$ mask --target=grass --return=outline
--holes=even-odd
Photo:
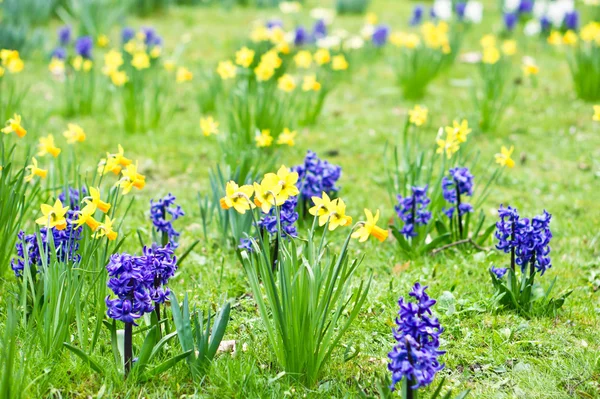
[[[600,210],[596,196],[600,166],[600,125],[591,121],[591,106],[576,99],[565,57],[542,42],[519,38],[519,55],[534,55],[541,69],[537,88],[524,84],[494,134],[473,134],[469,139],[489,160],[502,144],[515,144],[518,166],[504,174],[488,198],[484,209],[490,218],[501,203],[517,206],[523,214],[539,214],[544,208],[553,214],[553,268],[538,281],[545,285],[558,275],[556,291],[575,290],[558,316],[527,320],[509,313],[493,313],[488,305],[493,290],[487,268],[507,260],[495,252],[464,254],[448,252],[406,263],[393,243],[354,245],[353,250],[368,254],[357,274],[365,278],[373,271],[373,282],[367,302],[314,389],[303,387],[277,368],[243,270],[232,251],[219,247],[216,231],[196,248],[169,286],[179,295],[186,293],[201,307],[210,302],[219,306],[224,295],[232,300],[231,320],[224,339],[236,341],[237,352],[220,354],[202,384],[194,383],[184,363],[146,384],[112,383],[95,377],[89,367],[66,350],[52,363],[38,353],[28,359],[30,380],[36,379],[24,396],[29,397],[161,398],[165,397],[266,398],[299,397],[322,398],[357,397],[357,384],[371,392],[376,377],[386,372],[386,356],[394,341],[390,333],[397,310],[396,302],[417,279],[430,286],[430,295],[440,298],[437,311],[445,331],[442,344],[449,385],[459,390],[471,388],[473,398],[600,398],[600,360],[599,297],[590,277],[600,268],[599,238]],[[407,111],[415,104],[403,100],[391,68],[382,57],[356,68],[351,82],[339,86],[327,101],[320,123],[299,133],[298,145],[279,158],[287,166],[300,163],[307,148],[342,166],[341,193],[353,215],[361,214],[363,207],[381,208],[384,220],[395,216],[385,186],[383,148],[399,138]],[[122,144],[131,158],[138,159],[149,184],[139,195],[124,229],[130,233],[124,248],[133,252],[140,250],[134,229],[147,225],[148,200],[173,192],[187,213],[183,226],[182,247],[203,236],[196,196],[209,190],[207,168],[218,160],[218,143],[201,135],[194,91],[187,89],[180,94],[180,107],[171,123],[145,135],[124,135],[110,110],[96,110],[93,116],[67,120],[81,123],[89,138],[78,147],[80,161],[90,170],[102,154]],[[172,8],[167,14],[129,22],[135,26],[153,25],[165,38],[166,47],[174,48],[182,34],[190,34],[193,39],[184,56],[186,64],[196,69],[231,55],[255,18],[273,16],[274,11],[237,8],[227,12],[218,8]],[[476,74],[476,66],[459,63],[430,85],[426,98],[420,102],[429,108],[430,122],[417,133],[434,139],[438,127],[474,114],[468,85]],[[22,114],[30,122],[28,140],[33,141],[42,134],[63,132],[66,122],[57,109],[62,94],[50,79],[44,60],[28,60],[25,76],[32,84]],[[374,0],[369,8],[395,27],[405,27],[412,4],[395,0]],[[485,23],[473,29],[463,47],[463,51],[477,50],[480,35],[500,28],[501,20],[492,1],[487,3]],[[9,274],[0,284],[0,327],[4,330],[7,312],[6,298],[16,289],[15,279]],[[104,331],[96,354],[107,364],[112,358],[109,336]],[[362,17],[341,17],[335,22],[355,31],[362,25]],[[358,352],[354,358],[344,362],[344,354]],[[28,338],[18,331],[21,344]]]

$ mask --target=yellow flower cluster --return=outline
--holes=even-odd
[[[489,34],[482,37],[480,41],[482,48],[482,56],[481,61],[485,64],[493,65],[497,63],[501,59],[502,55],[511,56],[516,54],[517,50],[517,46],[516,41],[511,39],[503,41],[500,45],[500,51],[497,45],[497,41],[494,35]]]
[[[13,117],[8,120],[5,127],[1,129],[1,132],[5,134],[9,134],[14,132],[19,138],[23,138],[27,134],[27,130],[22,126],[22,119],[20,115],[15,113]]]
[[[425,107],[420,106],[422,105],[415,105],[413,109],[409,111],[409,121],[410,123],[415,125],[416,126],[422,126],[425,122],[426,124],[428,113],[428,109]]]
[[[0,52],[0,78],[4,76],[6,70],[7,71],[12,74],[16,74],[21,72],[24,68],[24,62],[20,57],[19,52],[15,50],[1,49]]]
[[[119,69],[124,63],[123,57],[122,53],[118,51],[113,49],[108,52],[104,55],[104,65],[102,69],[102,73],[107,76],[109,76],[112,82],[115,86],[120,87],[124,85],[128,81],[128,77],[125,71],[120,71]]]
[[[462,120],[460,123],[454,119],[452,126],[446,126],[443,130],[441,127],[436,140],[438,146],[436,153],[446,155],[447,159],[451,159],[454,154],[459,151],[461,144],[466,142],[468,135],[473,131],[469,128],[467,120]],[[444,135],[445,132],[445,139]]]
[[[128,194],[134,187],[139,190],[143,189],[145,186],[145,176],[144,176],[138,172],[138,163],[134,163],[129,159],[124,156],[124,149],[120,144],[118,147],[118,152],[113,154],[107,153],[107,157],[101,160],[98,166],[98,172],[101,176],[111,172],[116,175],[121,174],[121,177],[115,185],[123,189],[123,194]]]
[[[437,25],[431,22],[424,23],[421,27],[421,32],[423,37],[423,41],[426,46],[433,49],[440,50],[445,54],[449,54],[451,50],[448,33],[449,31],[449,27],[447,23],[441,20]]]
[[[269,129],[262,129],[255,137],[256,144],[258,148],[270,147],[273,143],[274,139]],[[294,146],[295,144],[296,131],[292,131],[288,128],[284,128],[280,134],[277,140],[277,145],[283,145]]]
[[[229,209],[234,208],[239,214],[244,214],[249,210],[257,207],[261,209],[264,213],[268,213],[273,206],[280,206],[291,197],[299,195],[299,191],[296,185],[298,178],[298,172],[292,172],[286,167],[283,164],[276,173],[269,173],[265,174],[261,182],[256,182],[252,185],[244,185],[240,187],[233,181],[227,182],[225,195],[220,201],[220,206],[224,209]]]
[[[504,146],[501,147],[501,152],[496,154],[495,155],[495,159],[498,164],[503,167],[505,166],[511,168],[515,167],[515,163],[514,161],[511,157],[514,150],[514,146],[511,146],[510,149]]]
[[[549,35],[547,40],[549,44],[556,46],[564,45],[573,46],[577,45],[579,39],[586,44],[593,44],[600,47],[600,22],[591,22],[582,27],[578,36],[576,32],[569,30],[562,34],[558,30],[553,30]]]

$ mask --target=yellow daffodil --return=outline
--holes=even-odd
[[[55,228],[58,230],[63,230],[66,228],[67,224],[65,216],[69,208],[70,207],[64,207],[61,201],[58,198],[53,206],[46,204],[41,204],[41,209],[43,216],[37,219],[36,222],[37,224],[50,229]]]
[[[296,83],[294,77],[288,74],[283,74],[278,80],[278,88],[283,91],[288,93],[293,91],[296,87]]]
[[[296,185],[298,181],[299,176],[297,172],[293,172],[284,165],[283,164],[277,172],[278,181],[281,187],[280,196],[284,197],[284,202],[290,197],[298,196],[299,190]]]
[[[292,14],[300,12],[300,11],[302,7],[299,1],[284,1],[279,3],[279,7],[281,12],[284,14]]]
[[[50,62],[48,66],[49,71],[54,75],[58,75],[59,76],[64,74],[65,70],[65,65],[64,61],[55,57],[53,57]]]
[[[483,36],[480,41],[480,44],[484,49],[490,47],[495,47],[496,45],[496,39],[494,35],[490,34]]]
[[[88,205],[81,210],[77,214],[77,218],[71,223],[75,225],[76,230],[85,224],[94,232],[97,230],[100,224],[93,216],[95,212],[94,208]]]
[[[238,184],[233,181],[229,181],[226,185],[225,196],[220,199],[220,205],[222,209],[227,209],[234,208],[239,214],[245,214],[247,210],[249,210],[255,207],[254,203],[252,203],[250,198],[254,192],[253,186],[249,185],[238,186]]]
[[[184,67],[179,67],[176,74],[176,82],[179,83],[187,82],[192,80],[193,79],[193,75],[191,71]]]
[[[175,61],[171,60],[165,60],[163,64],[164,69],[168,72],[171,72],[175,70],[176,66],[176,65]]]
[[[563,42],[563,38],[560,32],[553,30],[550,34],[547,39],[548,43],[555,46],[561,45]]]
[[[150,57],[154,59],[159,58],[162,53],[162,47],[158,46],[156,46],[152,48],[150,52]]]
[[[326,224],[329,218],[329,214],[334,207],[333,202],[327,194],[323,192],[321,197],[313,196],[311,199],[314,205],[314,206],[309,209],[309,213],[314,216],[318,218],[319,227]]]
[[[514,146],[511,146],[510,149],[504,146],[501,147],[501,152],[496,154],[495,155],[495,159],[498,164],[503,167],[506,166],[512,169],[515,165],[515,163],[511,156],[514,150]]]
[[[378,15],[373,12],[369,12],[368,14],[367,12],[365,19],[367,24],[370,25],[376,25],[378,22]]]
[[[236,52],[236,64],[245,68],[248,68],[252,63],[254,59],[255,53],[255,51],[250,49],[249,48],[244,46],[240,50]]]
[[[428,109],[419,105],[415,105],[413,109],[409,111],[409,122],[415,125],[416,126],[422,126],[425,122],[426,124],[428,113]]]
[[[97,43],[100,48],[105,48],[109,45],[110,41],[107,35],[103,34],[100,34],[97,39]]]
[[[127,83],[129,79],[125,71],[114,71],[110,76],[112,83],[117,87],[121,87]]]
[[[586,42],[596,41],[597,44],[600,44],[600,22],[591,22],[582,27],[580,32],[580,36],[583,41]]]
[[[5,72],[5,67],[4,69],[1,65],[0,68],[0,78],[4,76]],[[63,66],[64,68],[64,63]]]
[[[250,35],[250,39],[254,42],[256,43],[269,40],[270,34],[268,29],[263,25],[257,25],[253,30]]]
[[[333,203],[333,209],[330,210],[329,217],[329,230],[332,231],[341,226],[349,226],[352,222],[352,217],[346,215],[346,205],[342,199],[338,197]]]
[[[321,88],[321,84],[316,80],[316,76],[315,74],[311,74],[311,75],[304,76],[302,86],[302,90],[306,92],[311,91],[319,91]]]
[[[272,145],[273,139],[273,138],[270,133],[270,130],[266,129],[265,129],[260,132],[261,133],[256,135],[255,140],[257,144],[257,147],[268,147]]]
[[[337,55],[332,58],[332,64],[331,66],[334,71],[338,71],[347,70],[349,65],[344,56],[345,55]]]
[[[20,73],[24,68],[24,63],[20,57],[19,52],[14,50],[1,49],[0,52],[0,59],[4,67],[9,73],[14,74]]]
[[[406,34],[403,32],[392,32],[389,37],[389,40],[394,46],[399,47],[403,47],[405,42]]]
[[[577,44],[578,38],[577,34],[571,30],[569,30],[564,34],[563,39],[563,43],[570,46],[575,46],[573,45]]]
[[[204,136],[209,136],[212,134],[218,134],[218,130],[219,124],[218,122],[214,120],[212,116],[208,116],[208,117],[200,119],[200,127]]]
[[[53,135],[51,134],[45,137],[40,137],[38,145],[38,151],[37,156],[44,156],[47,154],[49,154],[56,158],[60,154],[61,150],[60,148],[56,147]]]
[[[133,54],[133,57],[131,61],[131,64],[135,69],[140,70],[146,69],[150,67],[150,59],[147,53],[143,52],[137,52]]]
[[[69,123],[67,131],[63,132],[63,136],[67,139],[67,144],[73,144],[77,142],[82,142],[86,140],[86,135],[84,131],[80,126],[75,124]]]
[[[445,130],[448,135],[453,135],[459,143],[463,143],[467,141],[467,136],[471,133],[472,129],[469,128],[467,120],[463,119],[460,123],[454,119],[452,126],[445,126]]]
[[[32,164],[27,166],[25,170],[29,170],[30,174],[25,177],[23,181],[28,182],[32,181],[35,176],[38,176],[43,179],[46,178],[48,171],[44,169],[39,168],[38,165],[37,159],[34,157],[32,157]]]
[[[104,222],[99,224],[94,235],[94,238],[100,238],[106,236],[108,240],[113,241],[118,237],[118,233],[113,229],[114,220],[113,220],[107,215],[105,215]]]
[[[365,214],[367,219],[366,222],[363,222],[360,228],[352,234],[352,238],[357,238],[360,242],[366,242],[371,235],[381,242],[385,241],[387,239],[389,232],[377,226],[380,215],[379,209],[374,216],[371,211],[367,209],[364,209]]]
[[[279,177],[273,173],[267,173],[265,175],[260,183],[254,183],[254,204],[261,209],[263,213],[268,213],[273,206],[281,206],[287,198],[279,195],[283,187],[279,183]]]
[[[423,36],[423,40],[425,45],[429,48],[437,50],[441,50],[443,53],[447,54],[451,51],[448,34],[448,25],[442,21],[437,24],[429,22],[424,23],[421,27],[421,32]]]
[[[111,172],[117,175],[121,173],[123,167],[126,167],[133,163],[132,161],[124,156],[124,150],[122,146],[118,144],[118,152],[114,154],[107,153],[107,158],[101,160],[98,166],[98,173],[101,175]]]
[[[145,186],[145,176],[141,175],[138,171],[138,165],[136,161],[136,164],[129,164],[122,172],[122,178],[115,184],[123,189],[123,194],[128,194],[131,190],[134,187],[139,190],[143,189]]]
[[[90,196],[85,198],[84,201],[87,204],[86,207],[89,206],[95,212],[96,208],[97,209],[104,213],[107,213],[111,206],[111,204],[101,200],[100,192],[98,188],[90,187]]]
[[[81,56],[77,56],[72,60],[71,64],[73,67],[75,71],[79,71],[83,70],[84,72],[88,72],[92,69],[93,63],[90,59],[85,59]]]
[[[320,49],[315,52],[314,57],[315,62],[319,65],[323,65],[329,63],[331,60],[331,55],[328,49]]]
[[[482,60],[483,63],[492,65],[497,63],[500,59],[501,55],[499,51],[496,47],[490,46],[489,47],[485,47],[483,51]]]
[[[438,147],[436,151],[437,154],[446,154],[447,159],[451,159],[452,156],[459,150],[460,146],[459,142],[456,138],[456,134],[453,128],[451,131],[446,131],[446,138],[444,139],[441,138],[442,129],[440,129],[440,133],[436,141]]]
[[[268,81],[274,75],[275,71],[275,69],[270,65],[264,62],[261,62],[254,70],[256,77],[258,81]]]
[[[536,64],[531,61],[530,61],[523,63],[522,69],[525,76],[536,75],[539,73],[539,68]]]
[[[277,52],[274,50],[270,50],[261,56],[261,63],[265,64],[265,65],[271,67],[269,68],[275,69],[279,68],[282,64],[282,60],[279,56]]]
[[[21,123],[22,119],[21,116],[15,113],[13,117],[6,122],[6,126],[0,130],[5,134],[9,134],[13,132],[19,137],[22,138],[27,134],[27,130],[23,128]]]
[[[294,146],[295,144],[295,138],[297,134],[296,130],[291,132],[289,128],[284,128],[283,132],[279,135],[277,142],[278,145],[283,145]]]
[[[294,57],[294,61],[297,67],[306,69],[310,68],[310,67],[312,63],[312,55],[309,51],[305,50],[300,50]]]
[[[120,66],[124,64],[122,53],[113,49],[109,51],[104,55],[104,65],[102,69],[102,73],[107,76],[109,76],[118,70]]]
[[[517,53],[517,45],[516,41],[511,39],[512,40],[505,40],[502,44],[502,51],[504,55],[511,56]]]
[[[600,105],[594,105],[593,107],[594,111],[593,120],[596,121],[600,121]]]

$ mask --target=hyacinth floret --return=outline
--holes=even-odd
[[[296,210],[297,202],[297,197],[291,197],[280,207],[279,211],[280,223],[282,228],[281,235],[284,236],[296,237],[297,235],[296,221],[298,220],[299,216]],[[278,230],[276,209],[272,208],[267,216],[266,214],[259,222],[259,226],[267,231],[270,235],[275,235]]]
[[[150,202],[150,218],[157,232],[164,234],[168,237],[168,241],[174,249],[178,246],[177,240],[180,234],[173,226],[174,221],[186,215],[185,214],[181,207],[175,203],[176,197],[169,193],[168,195],[163,198],[156,201],[152,200]]]
[[[314,196],[320,197],[323,192],[330,194],[338,191],[340,189],[335,185],[341,176],[341,166],[330,164],[328,161],[319,159],[313,151],[308,151],[303,164],[292,168],[292,172],[297,172],[299,176],[298,185],[300,193],[304,200],[307,200]]]
[[[437,318],[432,315],[431,307],[437,302],[426,294],[427,286],[423,287],[420,283],[415,283],[413,289],[409,295],[414,301],[405,300],[401,297],[398,303],[400,308],[399,315],[396,319],[396,327],[393,331],[394,337],[397,342],[393,349],[388,355],[390,362],[387,367],[392,373],[392,384],[390,388],[394,389],[397,383],[406,378],[410,388],[414,390],[431,384],[437,372],[443,369],[444,365],[439,362],[438,358],[446,352],[439,350],[439,337],[444,330],[441,326]]]
[[[417,236],[417,232],[415,231],[415,227],[428,224],[432,217],[431,212],[427,210],[430,200],[427,196],[428,185],[421,187],[412,186],[412,194],[405,197],[397,195],[398,203],[395,207],[396,212],[398,216],[404,223],[401,233],[407,238]]]
[[[447,208],[443,207],[442,211],[450,218],[452,218],[456,209],[456,205],[459,200],[459,196],[461,196],[460,200],[459,211],[460,216],[473,211],[472,205],[462,200],[462,195],[473,196],[473,182],[474,178],[467,167],[456,167],[449,170],[449,176],[445,176],[442,180],[442,185],[443,197],[446,201],[454,206]]]
[[[82,36],[76,40],[74,47],[76,54],[80,56],[85,59],[92,59],[93,41],[90,36]]]
[[[142,256],[135,257],[133,262],[146,272],[144,278],[151,298],[156,303],[163,303],[168,300],[171,291],[166,286],[170,278],[174,276],[177,269],[177,260],[174,255],[173,248],[169,243],[164,248],[154,244],[151,246],[144,247]]]

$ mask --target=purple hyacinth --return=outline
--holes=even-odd
[[[473,196],[473,176],[467,167],[457,167],[449,170],[449,176],[445,176],[442,180],[443,198],[449,203],[454,205],[448,208],[443,207],[442,211],[451,219],[454,215],[456,207],[458,207],[460,216],[473,211],[472,205],[461,200],[463,195],[469,196]]]
[[[463,20],[465,16],[465,12],[467,4],[466,2],[457,2],[455,6],[455,10],[458,20],[462,21]]]
[[[420,25],[422,23],[424,11],[424,7],[423,6],[419,4],[414,7],[412,15],[409,23],[412,26]],[[431,11],[433,12],[433,8]]]
[[[521,0],[518,8],[518,12],[521,14],[528,14],[532,12],[534,3],[530,0]]]
[[[386,25],[380,25],[376,27],[372,35],[372,42],[375,47],[381,47],[385,45],[387,41],[390,32],[390,28]]]
[[[516,26],[517,20],[518,22],[518,17],[516,13],[510,12],[508,12],[504,14],[503,18],[506,30],[510,32],[511,31],[513,31]]]
[[[168,243],[164,248],[154,244],[149,247],[144,247],[142,255],[134,257],[134,263],[145,271],[145,281],[151,298],[154,303],[163,303],[169,299],[170,291],[167,286],[169,279],[174,276],[177,269],[177,260],[174,254],[174,248]]]
[[[177,248],[178,245],[177,240],[180,234],[173,226],[174,221],[185,215],[184,211],[182,210],[181,206],[175,204],[176,197],[169,193],[168,195],[163,198],[156,201],[152,200],[150,202],[150,217],[154,226],[159,234],[160,232],[166,240],[160,243],[163,245],[170,243],[173,248]]]
[[[61,46],[66,46],[71,43],[72,34],[72,30],[70,26],[66,25],[61,27],[60,27],[57,32],[58,39],[60,47]]]
[[[534,217],[530,220],[527,218],[521,218],[516,209],[511,207],[505,208],[502,205],[498,211],[500,219],[496,224],[496,229],[495,236],[498,241],[496,248],[506,253],[511,253],[511,265],[515,264],[520,266],[523,273],[529,264],[531,273],[536,269],[542,276],[552,265],[549,255],[551,249],[549,245],[552,235],[549,225],[552,216],[545,210],[542,214]]]
[[[427,287],[423,287],[420,283],[416,283],[409,295],[415,300],[410,301],[400,298],[398,302],[400,308],[399,315],[396,319],[397,328],[393,330],[394,337],[397,342],[393,349],[388,355],[390,362],[387,367],[392,373],[392,384],[390,388],[394,389],[397,383],[406,378],[410,389],[414,390],[431,384],[437,372],[443,369],[444,365],[439,362],[438,358],[446,352],[439,350],[439,337],[444,330],[441,326],[437,318],[432,315],[431,307],[437,302],[427,295],[426,291]]]
[[[58,47],[54,49],[51,56],[53,57],[51,58],[56,58],[61,60],[65,60],[67,56],[67,52],[65,48],[63,47]]]
[[[121,34],[122,42],[122,43],[126,43],[133,39],[135,37],[135,33],[136,34],[134,29],[129,27],[124,27]]]
[[[277,19],[270,19],[272,20],[268,20],[265,25],[268,29],[272,29],[277,27],[279,28],[283,28],[283,23],[281,20]]]
[[[507,272],[508,270],[508,268],[503,268],[499,267],[497,268],[493,266],[490,269],[490,270],[498,279],[502,279]]]
[[[396,212],[398,216],[404,223],[401,233],[407,238],[418,236],[414,228],[420,225],[426,225],[430,221],[432,216],[430,211],[426,210],[430,200],[427,195],[428,186],[420,187],[413,186],[411,195],[404,197],[397,195],[398,203],[395,207]]]
[[[540,19],[540,25],[542,32],[549,32],[552,26],[552,23],[548,16],[542,16]]]
[[[305,44],[310,40],[309,35],[305,28],[301,26],[300,26],[296,28],[294,36],[294,45],[297,46],[301,46]]]
[[[92,59],[93,41],[90,36],[84,36],[77,39],[75,43],[75,50],[76,54],[86,59]]]
[[[284,236],[296,237],[297,233],[296,222],[299,217],[298,212],[296,212],[297,201],[297,197],[290,197],[280,208],[279,213],[281,226],[282,230],[281,235]],[[263,228],[272,235],[276,234],[278,229],[276,211],[273,207],[269,214],[263,217],[259,222],[259,226]]]
[[[292,171],[297,172],[299,176],[298,185],[302,201],[309,201],[314,196],[320,197],[323,191],[329,194],[338,192],[339,188],[335,185],[341,176],[341,167],[336,165],[331,164],[327,161],[319,159],[313,151],[308,151],[303,164],[293,167]]]
[[[563,21],[565,29],[570,30],[577,30],[579,26],[579,13],[575,10],[565,13],[564,17],[564,21]]]
[[[155,29],[151,27],[144,27],[141,31],[144,35],[144,42],[147,46],[151,48],[157,46],[161,46],[162,44],[162,38],[157,34]]]
[[[238,247],[238,249],[243,250],[245,250],[249,252],[253,252],[253,248],[251,239],[247,238],[241,238]]]
[[[325,21],[322,19],[318,19],[315,23],[312,34],[315,40],[323,38],[327,36],[327,27]]]

